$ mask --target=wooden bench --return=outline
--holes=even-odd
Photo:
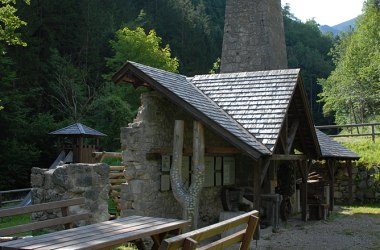
[[[84,205],[86,199],[82,198],[75,198],[66,200],[37,204],[24,207],[20,207],[5,209],[0,209],[0,218],[11,216],[24,214],[28,214],[54,209],[61,209],[62,217],[49,219],[42,221],[33,222],[26,224],[14,226],[6,228],[0,229],[0,237],[7,236],[19,233],[31,231],[40,229],[62,225],[66,228],[64,229],[72,228],[74,222],[77,222],[81,220],[86,220],[91,217],[91,213],[82,213],[73,215],[69,215],[69,207],[77,205]]]
[[[258,211],[255,210],[239,216],[196,230],[167,239],[163,241],[159,249],[162,250],[169,250],[181,248],[184,250],[196,249],[200,250],[213,249],[224,249],[236,243],[240,243],[240,247],[237,249],[244,250],[248,250],[258,224]],[[245,229],[239,231],[230,235],[203,246],[198,247],[198,242],[205,240],[237,227],[246,224]]]

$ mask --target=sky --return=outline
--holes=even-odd
[[[361,14],[361,12],[364,0],[280,0],[283,6],[288,2],[290,6],[290,11],[299,19],[304,22],[310,19],[314,19],[318,24],[322,25],[326,25],[333,26],[349,20],[354,18]]]

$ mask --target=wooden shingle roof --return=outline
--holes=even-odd
[[[181,75],[164,71],[133,62],[128,62],[111,78],[115,82],[127,82],[137,86],[148,86],[158,91],[169,99],[188,112],[215,132],[236,147],[257,159],[261,157],[274,154],[281,132],[289,129],[287,121],[297,119],[300,123],[296,140],[301,141],[306,155],[313,157],[319,157],[320,151],[310,113],[307,107],[307,102],[300,78],[300,69],[293,69],[207,75],[198,75],[191,78]],[[287,117],[290,111],[292,117]]]
[[[299,69],[289,69],[285,70],[278,70],[251,72],[195,76],[191,82],[201,90],[220,107],[252,134],[272,151],[275,145],[291,99],[297,83],[299,73]]]
[[[64,135],[71,136],[80,135],[94,137],[99,137],[106,136],[106,135],[98,131],[80,123],[76,123],[60,129],[59,129],[49,133],[49,134],[54,135]]]
[[[220,107],[189,81],[190,78],[177,74],[154,68],[133,62],[129,62],[118,72],[114,75],[113,80],[118,83],[123,77],[126,71],[134,73],[138,78],[142,79],[149,84],[152,88],[156,89],[173,101],[191,113],[198,119],[205,123],[232,144],[258,159],[262,155],[270,155],[271,152],[251,134],[225,112]]]
[[[334,140],[324,133],[317,129],[316,128],[316,132],[320,146],[322,155],[322,158],[326,159],[330,158],[341,159],[349,159],[356,160],[360,159],[360,156],[345,147],[336,141]]]

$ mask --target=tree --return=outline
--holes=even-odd
[[[112,48],[115,53],[113,57],[107,59],[107,66],[114,72],[124,64],[127,60],[131,60],[154,67],[173,72],[178,72],[179,63],[177,58],[171,58],[171,51],[169,45],[161,48],[162,39],[158,36],[154,30],[150,30],[147,35],[142,27],[138,27],[134,30],[129,29],[128,27],[124,27],[116,32],[116,39],[110,42]]]
[[[329,123],[329,118],[323,118],[322,104],[317,101],[318,97],[317,95],[321,92],[321,88],[317,83],[317,79],[327,77],[333,69],[332,57],[327,54],[333,45],[333,36],[322,34],[317,23],[313,20],[309,20],[304,23],[297,19],[291,12],[289,5],[286,5],[283,10],[285,34],[288,62],[289,68],[301,68],[301,70],[306,91],[310,101],[310,106],[313,116],[315,124],[324,124]]]
[[[319,82],[324,91],[320,94],[321,99],[324,103],[324,113],[335,113],[335,122],[339,124],[350,123],[359,123],[368,122],[378,118],[380,90],[380,26],[380,7],[379,0],[369,0],[364,3],[363,13],[358,20],[356,25],[356,29],[341,37],[339,41],[332,51],[336,68],[328,78]]]
[[[20,35],[17,31],[20,27],[26,25],[26,22],[22,20],[16,15],[17,9],[12,5],[16,5],[16,0],[0,0],[0,42],[4,42],[8,45],[19,45],[26,46],[25,42],[21,40]],[[24,0],[25,3],[29,4],[31,0]]]

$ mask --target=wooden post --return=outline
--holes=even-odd
[[[307,192],[307,184],[309,168],[307,162],[305,161],[298,161],[297,164],[298,162],[299,169],[302,176],[301,193],[301,203],[302,215],[302,219],[303,221],[307,221],[308,219],[308,211]]]
[[[375,125],[372,124],[371,126],[372,136],[372,142],[375,143]]]
[[[353,186],[352,171],[352,161],[350,160],[346,160],[346,166],[348,174],[348,187],[349,197],[349,201],[348,199],[349,204],[352,204],[353,202],[353,191],[352,184]]]
[[[330,188],[329,186],[330,192],[330,202],[329,210],[332,211],[333,211],[334,207],[334,192],[335,174],[335,160],[327,160],[327,164],[329,172],[330,182],[329,181]]]
[[[253,173],[253,184],[254,200],[253,205],[254,203],[254,210],[260,211],[261,190],[261,168],[262,160],[260,159],[254,162]]]
[[[192,230],[197,228],[199,196],[203,186],[205,169],[204,162],[205,148],[204,133],[203,126],[200,122],[194,121],[193,138],[193,169],[191,185],[188,190],[184,188],[181,172],[183,146],[184,122],[176,119],[175,123],[173,145],[173,160],[170,172],[172,190],[174,196],[183,208],[183,218],[192,222]]]

